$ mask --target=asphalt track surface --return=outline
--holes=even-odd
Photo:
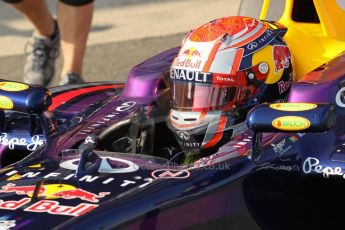
[[[237,14],[240,4],[240,0],[96,0],[96,6],[92,28],[84,61],[83,77],[88,81],[125,81],[132,66],[162,51],[179,45],[185,34],[191,29],[215,18]],[[22,70],[25,62],[24,47],[32,32],[31,25],[18,14],[3,3],[0,3],[0,78],[21,81],[22,77]],[[58,58],[56,76],[50,87],[57,84],[62,62],[61,58]],[[54,12],[56,1],[49,0],[50,9]]]
[[[86,81],[125,81],[129,71],[133,66],[162,51],[179,45],[184,36],[189,30],[215,18],[233,15],[242,15],[258,17],[263,0],[95,0],[95,11],[84,62],[83,76]],[[25,61],[24,48],[32,32],[32,25],[15,11],[10,9],[5,3],[0,2],[0,78],[18,81],[22,81],[22,71]],[[269,19],[277,19],[281,13],[285,0],[274,0],[268,14]],[[55,77],[50,86],[57,85],[62,63],[61,57],[57,61],[57,68]],[[51,11],[55,14],[56,0],[47,0]]]
[[[100,81],[125,81],[129,71],[133,66],[162,51],[179,45],[184,36],[189,30],[215,18],[233,15],[242,15],[258,17],[263,0],[95,0],[96,5],[92,27],[85,56],[83,74],[84,79],[89,82]],[[22,17],[0,1],[0,78],[18,81],[22,81],[22,70],[25,62],[24,47],[32,32],[32,26]],[[268,18],[273,20],[279,18],[284,0],[274,0],[268,14]],[[62,63],[61,57],[57,61],[56,75],[50,86],[57,85]],[[51,11],[55,13],[56,0],[47,0]]]
[[[154,55],[167,48],[177,46],[183,37],[183,34],[177,34],[177,35],[148,38],[138,40],[134,40],[96,45],[88,47],[84,62],[84,76],[86,80],[91,82],[96,81],[126,81],[128,73],[131,67]],[[22,71],[22,67],[24,66],[25,58],[23,55],[16,55],[12,56],[0,57],[0,78],[21,81]],[[57,64],[57,70],[56,75],[58,75],[62,65],[62,61],[59,57]],[[51,86],[55,85],[59,82],[56,76]]]

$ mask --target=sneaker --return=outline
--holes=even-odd
[[[33,84],[42,86],[47,87],[55,74],[55,61],[59,54],[60,43],[60,39],[59,30],[56,24],[56,27],[53,38],[45,36],[38,35],[34,33],[31,38],[31,42],[27,43],[31,46],[31,50],[28,52],[25,66],[24,67],[24,76],[23,78],[25,83]]]
[[[61,80],[59,84],[59,85],[63,85],[74,84],[81,83],[85,82],[81,77],[80,75],[75,73],[70,72],[66,74]]]

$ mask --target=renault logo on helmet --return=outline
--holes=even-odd
[[[177,131],[177,135],[183,140],[188,141],[190,139],[190,135],[185,131]]]

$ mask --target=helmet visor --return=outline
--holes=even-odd
[[[220,85],[199,83],[174,81],[172,89],[173,107],[178,110],[200,111],[217,110],[221,110],[232,106],[237,93],[238,86]]]

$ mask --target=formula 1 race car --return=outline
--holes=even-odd
[[[167,124],[167,117],[171,115],[171,85],[169,81],[171,77],[191,78],[195,81],[208,81],[208,75],[183,75],[179,72],[170,73],[172,62],[185,66],[173,58],[179,55],[199,57],[201,53],[189,50],[184,55],[178,47],[167,50],[132,68],[126,83],[89,83],[57,87],[48,89],[16,82],[0,81],[1,134],[0,139],[0,228],[29,229],[36,228],[91,229],[226,229],[230,228],[243,229],[264,228],[269,229],[314,228],[340,228],[344,226],[340,209],[344,206],[345,150],[344,138],[345,94],[345,23],[336,23],[345,18],[345,9],[342,1],[328,0],[300,1],[286,0],[285,13],[280,21],[288,30],[273,22],[266,22],[283,32],[296,62],[294,71],[298,80],[278,86],[282,100],[259,104],[246,113],[246,120],[240,121],[229,140],[222,142],[225,137],[217,134],[222,131],[216,127],[216,133],[207,144],[216,139],[220,143],[215,152],[191,157],[188,152],[181,148],[181,144]],[[269,7],[269,1],[265,0],[260,19],[264,19]],[[178,136],[186,140],[190,138],[188,133],[179,131]],[[280,65],[283,72],[289,66],[283,59]],[[258,40],[245,49],[255,49]],[[258,71],[265,72],[265,66],[260,66]],[[188,65],[200,65],[196,62]]]

